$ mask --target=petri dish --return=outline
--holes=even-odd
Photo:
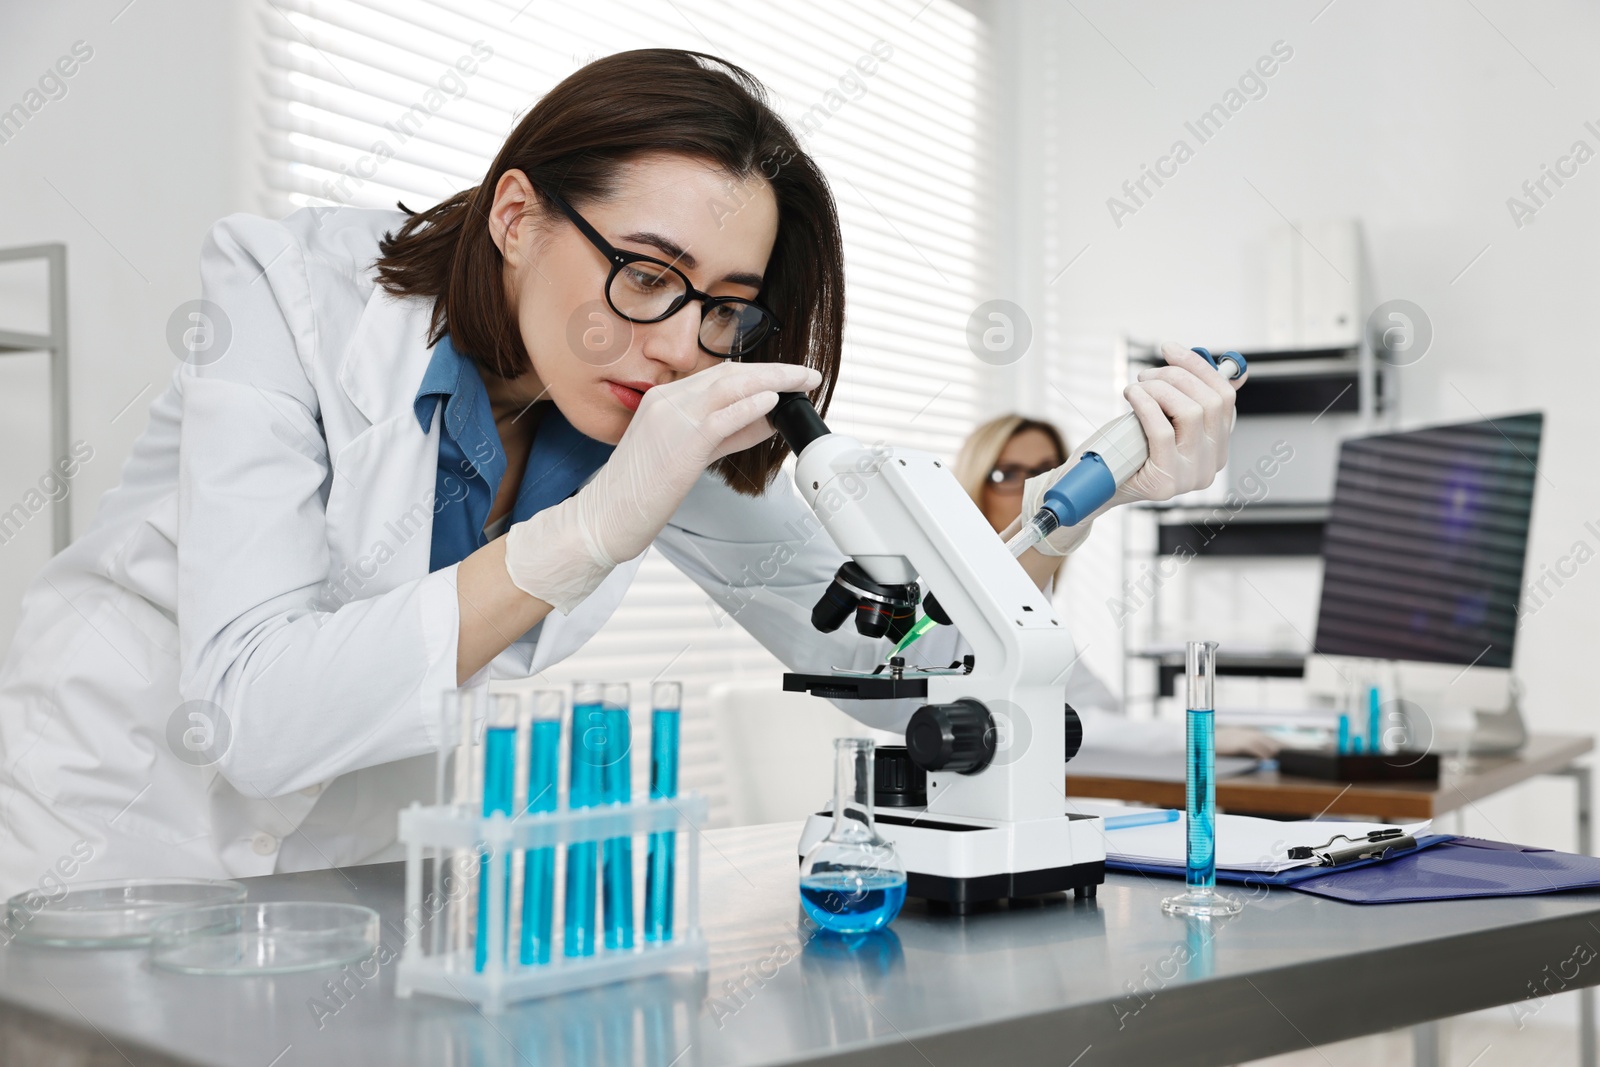
[[[151,922],[185,908],[242,902],[247,896],[246,888],[236,881],[192,879],[133,879],[81,883],[68,886],[62,894],[53,896],[38,888],[8,898],[5,924],[19,942],[56,947],[109,948],[143,945],[149,941]]]
[[[151,924],[150,959],[154,966],[183,973],[205,975],[258,975],[281,974],[341,965],[366,957],[378,947],[380,918],[374,909],[350,904],[287,901],[250,904],[230,904],[188,909],[164,917]]]

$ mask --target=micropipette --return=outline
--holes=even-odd
[[[1097,431],[1085,444],[1080,458],[1044,495],[1039,509],[1005,545],[1016,558],[1059,528],[1076,525],[1110,500],[1116,489],[1144,464],[1148,456],[1148,443],[1137,414],[1130,410]],[[1230,365],[1224,369],[1206,348],[1197,347],[1193,349],[1231,380],[1242,377],[1248,368],[1245,358],[1236,351],[1227,351],[1219,358]]]

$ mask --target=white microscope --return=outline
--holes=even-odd
[[[916,698],[925,701],[905,724],[906,750],[883,750],[878,758],[875,822],[907,867],[907,893],[959,914],[983,902],[1073,890],[1092,897],[1105,876],[1102,820],[1067,814],[1063,770],[1082,737],[1077,717],[1065,704],[1065,683],[1075,661],[1074,641],[1052,606],[1023,570],[946,466],[923,451],[868,449],[851,437],[830,432],[803,394],[783,394],[770,418],[797,457],[796,484],[841,551],[850,557],[813,613],[813,624],[830,632],[852,615],[865,636],[901,638],[909,629],[919,603],[939,623],[956,625],[974,652],[944,669],[882,665],[876,673],[784,674],[784,688],[827,698],[882,699]],[[828,833],[832,813],[818,813],[808,819],[799,847],[801,855]],[[852,492],[841,492],[834,480],[849,476]],[[923,601],[918,579],[930,593]]]
[[[880,750],[875,767],[874,822],[907,867],[907,894],[960,914],[984,902],[1067,891],[1091,898],[1104,878],[1103,820],[1067,813],[1063,772],[1082,742],[1082,723],[1065,701],[1065,684],[1076,659],[1073,637],[1015,558],[1059,526],[1074,524],[1096,511],[1149,455],[1142,425],[1130,410],[1087,440],[1078,463],[1045,493],[1041,508],[1010,541],[1003,544],[949,469],[928,453],[865,448],[856,439],[830,432],[804,394],[783,394],[769,418],[796,456],[796,485],[840,550],[849,557],[812,613],[813,625],[830,633],[853,614],[861,634],[898,640],[911,630],[919,604],[939,624],[956,626],[974,652],[948,668],[907,668],[896,658],[871,673],[838,669],[829,675],[784,674],[784,688],[829,698],[925,700],[904,725],[906,747]],[[1204,348],[1193,349],[1231,380],[1247,372],[1247,360],[1234,350],[1215,357]],[[832,813],[811,815],[799,843],[801,856],[829,833]],[[848,477],[849,493],[834,483]]]

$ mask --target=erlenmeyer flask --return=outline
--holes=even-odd
[[[802,903],[812,920],[825,929],[839,933],[858,934],[881,929],[896,917],[905,901],[907,882],[905,870],[893,846],[878,835],[873,820],[874,768],[874,742],[865,738],[837,738],[833,822],[829,835],[809,850],[801,866],[799,886]]]

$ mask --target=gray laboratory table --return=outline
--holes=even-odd
[[[955,919],[908,909],[887,932],[858,945],[806,937],[798,907],[794,850],[798,824],[713,831],[704,839],[704,911],[712,961],[710,975],[674,974],[523,1004],[489,1019],[467,1005],[430,998],[395,999],[392,967],[363,987],[351,978],[337,1001],[325,992],[333,971],[268,978],[198,978],[153,971],[139,951],[50,950],[12,945],[0,950],[0,1063],[181,1064],[289,1067],[305,1064],[464,1065],[691,1065],[821,1063],[952,1067],[959,1064],[1227,1064],[1524,999],[1533,981],[1576,968],[1572,986],[1600,981],[1600,966],[1566,967],[1580,943],[1600,945],[1600,892],[1362,908],[1279,889],[1254,898],[1241,916],[1212,928],[1162,915],[1158,902],[1179,883],[1114,874],[1094,901],[1059,901]],[[393,864],[250,880],[251,900],[315,898],[366,903],[383,913],[386,941],[398,947],[403,867]]]

